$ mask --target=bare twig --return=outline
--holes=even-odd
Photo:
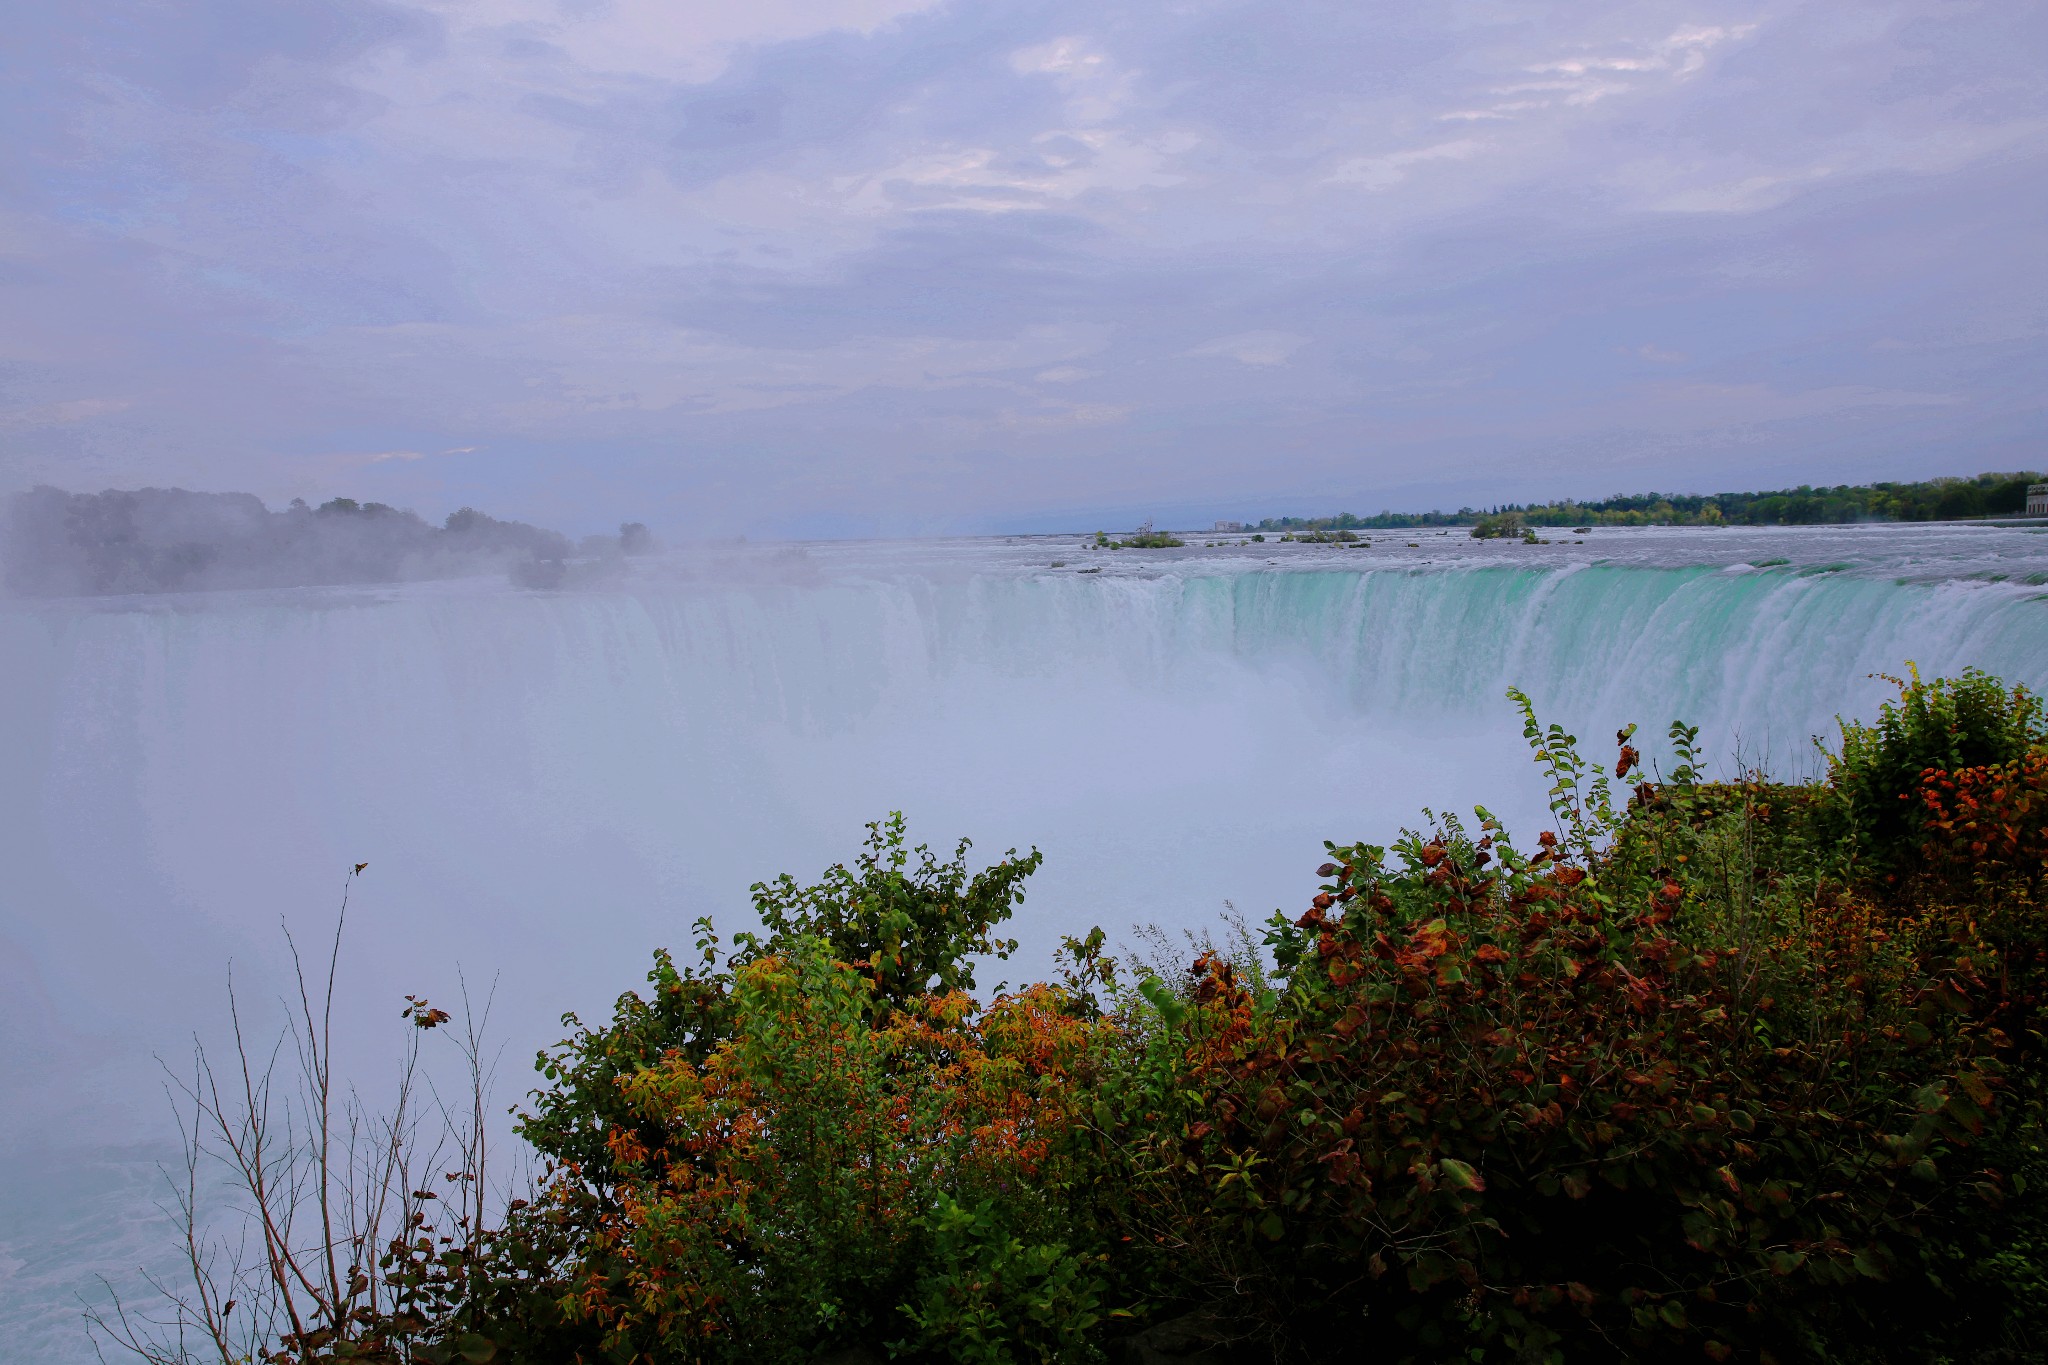
[[[143,1274],[152,1297],[146,1306],[131,1305],[110,1283],[86,1314],[96,1350],[131,1356],[153,1365],[281,1365],[333,1356],[343,1344],[431,1335],[434,1323],[401,1317],[410,1249],[422,1238],[468,1247],[485,1232],[494,1204],[487,1185],[487,1107],[497,1063],[485,1044],[492,995],[476,1010],[463,982],[464,1020],[454,1036],[467,1094],[445,1097],[421,1069],[422,1034],[451,1021],[448,1014],[411,995],[404,1016],[412,1023],[389,1105],[376,1112],[334,1074],[334,1019],[349,893],[360,864],[345,885],[323,976],[311,975],[288,926],[284,931],[296,993],[279,1036],[265,1049],[250,1037],[232,977],[227,992],[233,1067],[223,1076],[202,1043],[195,1046],[190,1079],[167,1070],[184,1154],[164,1209],[180,1228],[186,1285]],[[209,1212],[209,1167],[225,1180],[242,1217]],[[428,1182],[452,1157],[459,1196],[441,1201]],[[414,1096],[423,1080],[434,1100],[431,1125]],[[278,1072],[288,1046],[296,1074]]]

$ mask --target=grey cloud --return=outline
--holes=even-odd
[[[2048,176],[2048,82],[2024,60],[2048,34],[2031,6],[1762,4],[1475,6],[1452,12],[1353,6],[846,6],[808,31],[738,29],[670,65],[631,50],[627,4],[576,15],[542,2],[245,7],[180,0],[144,14],[145,55],[117,42],[110,10],[46,8],[32,37],[52,73],[0,98],[27,135],[0,155],[14,216],[0,220],[0,302],[19,323],[0,348],[0,478],[80,484],[171,482],[498,507],[587,529],[656,501],[680,528],[979,526],[1155,500],[1249,512],[1246,499],[1597,495],[1628,479],[1719,486],[1745,468],[1782,477],[1872,477],[2008,466],[2045,428],[2034,394],[2048,305],[2033,254]],[[481,448],[414,462],[338,453]]]

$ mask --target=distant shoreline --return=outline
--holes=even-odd
[[[1244,533],[1340,530],[1407,530],[1472,526],[1483,520],[1511,515],[1527,526],[1732,525],[1775,526],[1986,521],[1993,518],[2028,520],[2031,491],[2044,477],[2036,471],[2015,471],[1917,481],[1824,486],[1803,485],[1779,490],[1701,494],[1641,493],[1584,501],[1568,499],[1546,503],[1505,503],[1490,507],[1408,513],[1386,510],[1367,517],[1343,511],[1327,517],[1283,517],[1241,522],[1217,520],[1215,533]]]

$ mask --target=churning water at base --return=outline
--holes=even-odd
[[[9,1361],[90,1359],[77,1315],[99,1272],[124,1280],[169,1249],[151,1183],[170,1125],[152,1053],[175,1061],[194,1034],[218,1039],[229,960],[247,996],[274,996],[281,919],[312,935],[330,924],[345,868],[362,860],[344,957],[351,1063],[371,1072],[393,1052],[399,994],[454,995],[456,970],[496,986],[511,1098],[526,1087],[519,1060],[555,1035],[560,1011],[596,1009],[639,978],[652,947],[686,947],[695,915],[744,928],[747,884],[785,869],[806,876],[857,848],[862,823],[897,808],[935,846],[972,834],[984,856],[1035,842],[1049,856],[1016,925],[1029,973],[1066,931],[1212,922],[1227,898],[1255,917],[1307,894],[1323,838],[1384,840],[1421,810],[1485,804],[1533,833],[1542,796],[1502,690],[1516,683],[1605,757],[1605,736],[1630,719],[1659,734],[1674,716],[1700,724],[1714,752],[1804,773],[1837,714],[1869,714],[1886,690],[1870,673],[1975,667],[2048,687],[2048,539],[2028,530],[1865,528],[1806,532],[1596,532],[1588,544],[1495,547],[1399,532],[1361,550],[1284,545],[1153,553],[1092,551],[1071,538],[700,552],[643,565],[631,579],[548,595],[483,584],[10,605],[0,608],[0,862],[0,1342]]]

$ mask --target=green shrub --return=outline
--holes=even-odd
[[[1030,1245],[1011,1233],[987,1202],[970,1209],[942,1194],[925,1222],[931,1249],[924,1272],[903,1311],[915,1331],[890,1347],[894,1353],[959,1361],[964,1365],[1040,1365],[1098,1360],[1102,1355],[1096,1328],[1105,1321],[1106,1284],[1100,1265],[1108,1256],[1081,1257],[1059,1243]]]
[[[981,955],[1004,961],[1017,945],[996,932],[1024,899],[1023,882],[1043,863],[1037,849],[1020,857],[1013,848],[998,864],[972,875],[965,860],[971,842],[961,839],[950,862],[939,863],[925,846],[906,849],[903,816],[896,812],[887,821],[868,825],[868,839],[854,870],[836,864],[813,886],[801,886],[788,873],[752,888],[755,909],[773,945],[807,935],[822,938],[839,961],[859,965],[870,977],[881,1000],[896,1004],[936,993],[975,990],[974,959]]]
[[[2010,687],[1980,670],[1966,669],[1959,678],[1924,681],[1910,664],[1907,679],[1887,677],[1899,690],[1898,700],[1884,703],[1875,725],[1841,720],[1839,750],[1829,756],[1829,787],[1847,834],[1864,860],[1878,872],[1891,872],[1918,851],[1921,813],[1916,799],[1924,774],[1934,771],[1952,772],[2015,762],[2048,739],[2048,724],[2040,699],[2023,687]]]
[[[1470,533],[1474,539],[1519,538],[1525,533],[1525,525],[1519,513],[1509,511],[1480,517],[1474,524]]]
[[[1115,1049],[1114,1029],[1076,993],[1041,985],[980,1005],[970,996],[976,956],[1010,951],[995,931],[1010,915],[1039,856],[1015,854],[970,875],[964,841],[949,863],[904,846],[902,818],[874,826],[855,869],[837,865],[811,886],[786,876],[753,888],[764,933],[740,936],[727,959],[705,925],[699,966],[683,970],[659,953],[647,996],[622,995],[609,1025],[578,1030],[540,1060],[544,1081],[521,1132],[550,1166],[542,1196],[470,1252],[478,1270],[429,1337],[484,1340],[504,1363],[585,1360],[803,1362],[832,1347],[882,1348],[913,1361],[1091,1362],[1099,1358],[1112,1204],[1122,1187],[1090,1111],[1095,1079]],[[1076,944],[1077,974],[1102,983],[1098,938]]]

